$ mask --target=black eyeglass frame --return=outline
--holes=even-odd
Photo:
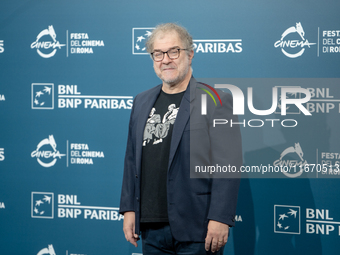
[[[167,51],[166,52],[161,51],[157,51],[157,52],[161,52],[163,53],[162,58],[163,59],[157,60],[154,59],[154,55],[152,55],[156,52],[152,52],[151,55],[151,56],[153,60],[153,61],[158,62],[162,61],[164,58],[165,53],[169,56],[167,57],[172,60],[177,59],[180,57],[180,51],[183,50],[188,50],[188,49],[172,48]],[[178,51],[178,56],[176,58],[172,58],[170,57],[168,52],[172,50],[176,50],[177,49]]]

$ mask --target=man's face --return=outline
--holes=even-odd
[[[186,51],[181,50],[179,58],[171,60],[165,53],[163,60],[159,62],[154,61],[154,69],[158,77],[165,83],[172,86],[176,85],[183,81],[189,73],[191,62],[193,56],[193,52],[191,52],[189,57]],[[155,39],[153,47],[153,51],[159,50],[165,52],[172,48],[177,48],[184,49],[184,46],[178,35],[176,31],[172,31],[172,32],[161,34]]]

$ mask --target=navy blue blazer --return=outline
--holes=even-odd
[[[198,161],[198,165],[230,165],[239,168],[242,164],[241,136],[239,128],[231,128],[226,125],[219,125],[216,129],[211,127],[212,119],[219,115],[218,111],[223,111],[223,115],[237,123],[237,117],[232,115],[232,98],[230,94],[219,92],[224,106],[217,111],[212,99],[207,102],[208,115],[201,115],[201,94],[205,92],[198,87],[205,87],[200,84],[192,77],[188,87],[183,96],[174,126],[171,141],[167,180],[167,195],[169,224],[174,238],[179,241],[188,241],[203,242],[206,236],[208,223],[210,219],[234,226],[234,222],[239,184],[239,178],[190,178],[190,145],[202,149],[195,152],[194,156]],[[120,207],[120,213],[134,210],[136,217],[135,233],[140,234],[140,201],[142,146],[144,129],[150,112],[161,90],[162,84],[151,89],[141,93],[135,97],[130,119],[127,145],[125,158]],[[221,153],[212,153],[211,146],[218,152],[220,148],[228,148]]]

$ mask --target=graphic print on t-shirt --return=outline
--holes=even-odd
[[[145,146],[149,143],[152,142],[152,144],[157,144],[162,142],[163,138],[167,137],[169,129],[171,124],[174,124],[179,108],[178,106],[177,109],[175,104],[171,104],[168,106],[168,110],[164,115],[162,121],[160,114],[156,114],[156,108],[152,108],[144,130],[143,141],[143,146]]]

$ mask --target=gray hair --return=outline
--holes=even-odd
[[[190,54],[190,51],[194,49],[192,36],[191,36],[185,28],[177,24],[173,23],[167,23],[163,24],[158,24],[146,42],[146,49],[148,53],[152,53],[153,51],[153,47],[155,39],[161,34],[162,34],[174,31],[177,32],[178,35],[181,41],[183,42],[185,49],[188,49],[187,53]]]

